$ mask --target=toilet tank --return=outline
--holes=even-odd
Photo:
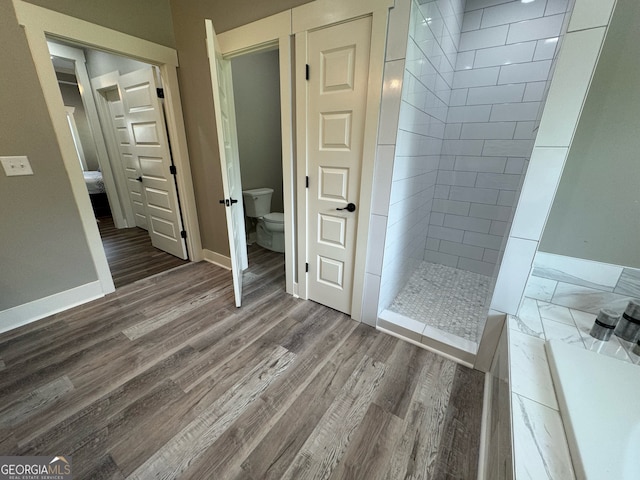
[[[243,191],[243,195],[246,217],[262,217],[271,212],[271,200],[273,192],[273,189],[269,188],[260,188]]]

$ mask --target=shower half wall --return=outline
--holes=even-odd
[[[567,19],[568,0],[534,0],[526,3],[519,1],[481,0],[438,0],[421,3],[411,0],[408,34],[392,172],[378,312],[382,319],[399,322],[418,336],[434,336],[475,354],[487,314],[490,298],[533,144],[561,35]],[[381,144],[391,134],[380,132]],[[388,61],[390,71],[399,66]]]

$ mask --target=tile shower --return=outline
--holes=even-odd
[[[429,336],[475,355],[487,315],[492,292],[537,129],[560,43],[568,18],[569,0],[437,0],[422,2],[411,1],[406,55],[385,64],[385,80],[402,69],[401,98],[396,132],[380,129],[379,150],[390,158],[387,164],[392,177],[385,228],[385,241],[378,312],[379,319],[401,323],[416,335]]]

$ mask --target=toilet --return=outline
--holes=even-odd
[[[284,214],[277,212],[271,212],[271,200],[274,189],[268,188],[259,188],[243,191],[243,197],[246,217],[257,219],[256,233],[257,237],[256,240],[257,244],[267,249],[277,252],[284,253],[285,249],[284,234]]]

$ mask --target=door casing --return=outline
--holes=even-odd
[[[110,159],[119,158],[120,152],[111,113],[110,102],[107,98],[109,92],[116,91],[119,98],[120,95],[118,82],[119,78],[119,71],[113,71],[91,79],[91,87],[93,91],[98,111],[98,115],[102,124],[102,132],[108,153]],[[122,198],[122,214],[126,223],[117,228],[132,227],[136,225],[132,203],[129,196],[129,192],[126,186],[126,175],[120,161],[118,164],[112,165],[113,173],[116,180],[116,185],[119,194]]]
[[[57,37],[90,47],[138,59],[147,63],[158,66],[164,87],[167,126],[175,165],[178,171],[177,180],[181,198],[183,220],[187,234],[187,245],[193,261],[203,260],[202,246],[196,210],[195,195],[193,187],[176,69],[178,65],[176,50],[167,47],[18,0],[13,0],[18,21],[24,30],[60,149],[88,244],[103,294],[112,293],[115,288],[80,167],[77,161],[72,137],[65,120],[66,115],[47,46],[46,35]]]

